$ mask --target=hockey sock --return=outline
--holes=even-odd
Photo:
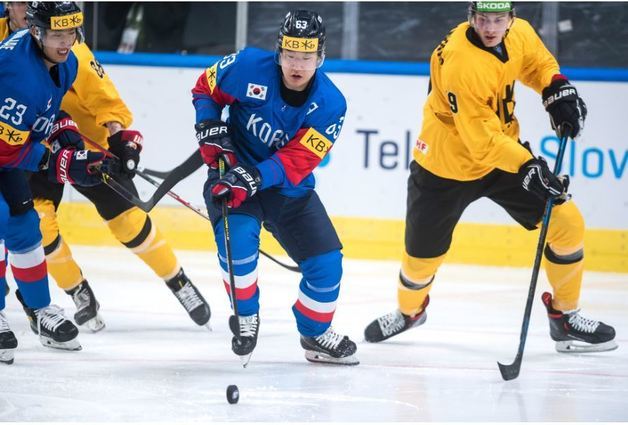
[[[297,327],[300,334],[307,337],[314,337],[323,334],[329,327],[333,319],[336,308],[336,304],[339,293],[342,274],[342,254],[338,249],[324,254],[308,258],[298,264],[303,274],[299,287],[299,293],[298,298],[292,309],[297,322]]]
[[[124,212],[106,223],[115,237],[141,259],[162,279],[167,280],[175,276],[181,268],[175,255],[172,249],[160,232],[153,224],[149,216],[138,208],[134,207]]]
[[[544,251],[545,257],[545,271],[554,293],[553,305],[557,310],[564,311],[572,310],[577,308],[580,292],[583,272],[584,242],[584,221],[576,205],[572,202],[567,202],[553,208],[548,231],[547,244]]]
[[[42,235],[44,250],[48,267],[48,271],[55,280],[58,286],[66,291],[75,287],[83,280],[83,277],[80,268],[73,258],[69,247],[62,238],[59,232],[59,227],[54,203],[50,200],[41,198],[35,198],[35,207],[40,218],[40,230]]]
[[[76,287],[84,280],[82,273],[77,263],[73,258],[69,247],[59,235],[53,244],[45,246],[45,250],[49,273],[55,280],[58,286],[64,290],[67,291]]]
[[[256,219],[250,216],[241,214],[231,214],[229,218],[229,224],[233,270],[236,292],[236,297],[239,315],[246,316],[259,312],[259,289],[257,284],[258,280],[258,256],[260,224]],[[228,270],[224,236],[224,227],[222,220],[216,225],[214,232],[218,250],[218,257],[222,273],[223,281],[227,294],[231,297],[230,280]]]
[[[33,208],[23,214],[9,217],[6,245],[9,252],[9,261],[15,280],[27,306],[34,309],[42,308],[50,304],[50,298],[46,264],[44,250],[41,243],[41,235],[39,229],[39,217]]]
[[[399,309],[404,314],[410,316],[414,316],[418,314],[422,311],[424,301],[431,289],[431,285],[437,270],[444,260],[446,253],[438,257],[428,258],[421,258],[411,257],[405,252],[402,258],[402,264],[397,289]]]

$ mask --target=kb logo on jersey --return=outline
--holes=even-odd
[[[320,133],[313,128],[310,128],[301,139],[300,143],[320,158],[322,159],[327,153],[332,146],[332,142]]]

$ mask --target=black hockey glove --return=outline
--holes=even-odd
[[[84,149],[84,142],[79,131],[78,126],[66,112],[60,111],[58,117],[54,123],[50,134],[47,139],[52,153],[57,152],[59,149],[69,147],[80,150]]]
[[[119,158],[119,162],[113,160],[109,171],[115,174],[121,174],[131,179],[135,176],[135,172],[140,159],[140,155],[143,145],[143,136],[139,131],[133,130],[122,130],[108,137],[109,151]]]
[[[225,122],[218,120],[205,120],[195,125],[196,135],[200,148],[201,155],[205,163],[212,169],[218,169],[218,161],[221,156],[225,160],[227,168],[231,168],[236,165],[237,160],[229,129]]]
[[[226,198],[228,207],[233,208],[237,208],[247,199],[255,195],[261,185],[261,177],[258,170],[255,166],[238,165],[231,169],[221,178],[211,186],[211,192],[213,201],[220,201]]]
[[[48,177],[50,181],[61,183],[68,183],[88,187],[97,185],[102,182],[99,170],[103,163],[103,161],[107,162],[104,153],[85,150],[76,150],[72,148],[63,148],[50,155],[47,170]]]
[[[523,188],[532,193],[539,198],[545,201],[552,198],[555,204],[561,204],[570,198],[567,192],[569,184],[569,178],[565,175],[558,177],[551,172],[545,160],[541,157],[531,159],[521,166],[518,173]]]
[[[586,118],[587,112],[586,104],[578,94],[576,88],[565,79],[556,79],[547,87],[542,92],[543,105],[549,114],[552,127],[555,130],[562,126],[567,125],[571,128],[571,137],[576,138],[584,127],[584,122]]]

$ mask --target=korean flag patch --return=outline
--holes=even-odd
[[[247,92],[246,96],[252,98],[256,99],[265,100],[266,98],[267,90],[267,86],[260,85],[252,83],[249,83],[247,88]]]

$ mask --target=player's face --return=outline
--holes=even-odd
[[[68,29],[66,30],[46,30],[46,33],[43,39],[43,48],[45,56],[50,59],[55,63],[61,63],[66,61],[69,55],[70,50],[77,38],[77,29]]]
[[[27,2],[9,2],[7,5],[7,9],[9,17],[9,21],[12,32],[17,30],[27,28],[28,24],[26,18]]]
[[[512,21],[509,11],[501,13],[475,13],[472,21],[474,29],[479,36],[485,47],[494,47],[500,44],[504,37]]]
[[[309,53],[299,52],[283,49],[280,54],[280,63],[283,75],[283,81],[287,88],[292,90],[301,91],[305,89],[316,71],[319,61],[317,53]]]

